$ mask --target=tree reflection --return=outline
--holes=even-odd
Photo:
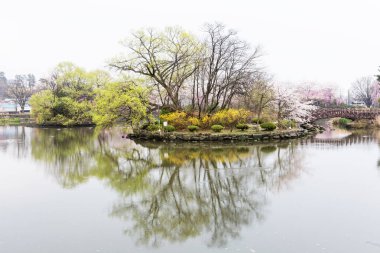
[[[109,215],[127,221],[126,234],[135,238],[139,244],[158,246],[166,241],[179,242],[198,236],[207,236],[207,245],[212,246],[223,246],[232,238],[238,237],[243,226],[262,221],[265,217],[265,209],[267,202],[268,191],[278,191],[299,175],[302,165],[302,155],[296,142],[280,143],[269,145],[243,145],[197,144],[138,143],[123,139],[111,131],[98,134],[93,129],[83,128],[81,129],[35,129],[31,139],[33,157],[37,160],[45,163],[49,173],[53,175],[63,187],[73,187],[93,176],[103,181],[119,194],[119,199],[112,208]]]
[[[54,175],[60,185],[66,188],[70,188],[86,181],[89,175],[90,168],[95,165],[92,158],[97,147],[94,142],[94,128],[60,129],[47,128],[47,129],[38,128],[33,130],[33,133],[31,141],[31,153],[33,158],[44,163],[49,171],[49,173]]]
[[[27,138],[26,130],[27,132],[26,127],[22,126],[4,126],[0,128],[0,151],[5,152],[11,148],[12,149],[11,151],[15,154],[17,158],[22,158],[26,156],[28,152]]]

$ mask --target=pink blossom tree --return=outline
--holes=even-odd
[[[311,104],[311,101],[307,101],[303,100],[301,95],[297,91],[295,88],[282,85],[282,86],[278,85],[275,90],[275,98],[273,102],[273,106],[276,112],[277,116],[277,120],[279,121],[284,119],[293,120],[301,124],[311,118],[312,111],[317,108]]]
[[[296,91],[301,97],[302,101],[308,101],[315,105],[326,107],[332,106],[336,106],[341,104],[345,102],[344,101],[341,97],[337,95],[337,90],[338,90],[336,86],[323,86],[316,83],[315,83],[309,82],[311,83],[305,83],[297,86]]]

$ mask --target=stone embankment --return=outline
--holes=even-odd
[[[209,133],[171,132],[157,132],[141,131],[137,133],[132,133],[127,135],[126,137],[132,139],[143,140],[166,141],[188,141],[190,142],[195,141],[204,142],[213,141],[217,142],[230,141],[253,141],[253,142],[281,140],[300,138],[309,136],[324,131],[323,127],[316,125],[308,124],[304,124],[298,129],[268,132],[267,131],[257,132],[236,132],[228,133],[230,132],[216,133]]]

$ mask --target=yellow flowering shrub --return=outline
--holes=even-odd
[[[242,109],[229,109],[225,110],[222,110],[213,115],[211,119],[211,123],[214,124],[219,124],[228,127],[232,130],[238,123],[247,123],[250,113],[248,110]]]
[[[188,120],[188,124],[191,125],[198,126],[202,125],[199,123],[201,123],[199,119],[195,117],[189,117]]]
[[[174,112],[166,114],[160,116],[163,121],[167,121],[169,125],[171,125],[175,127],[175,129],[183,129],[187,127],[188,126],[188,122],[186,113],[185,112],[181,112],[177,111],[175,112]]]
[[[205,129],[210,127],[211,125],[211,117],[207,115],[205,116],[201,119],[201,127]]]

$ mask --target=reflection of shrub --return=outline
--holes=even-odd
[[[245,147],[241,147],[237,149],[237,152],[240,153],[249,153],[249,148]]]
[[[168,125],[164,127],[164,130],[167,132],[171,132],[175,131],[176,128],[175,127],[171,125]]]
[[[152,125],[148,125],[146,129],[147,130],[153,132],[154,131],[158,131],[160,129],[160,125],[156,124],[150,124]]]
[[[190,125],[189,127],[188,125],[188,129],[190,132],[194,132],[199,130],[199,127],[195,125]]]
[[[188,124],[186,116],[187,116],[185,112],[181,112],[177,111],[175,112],[170,113],[162,115],[161,114],[161,119],[168,122],[168,124],[173,126],[177,129],[184,129]]]
[[[222,153],[227,151],[223,148],[217,147],[219,148],[213,148],[212,151],[214,153]]]
[[[263,123],[259,126],[262,128],[267,131],[274,131],[272,130],[276,129],[276,125],[274,123],[270,122],[265,122],[267,123]]]
[[[264,153],[271,153],[275,151],[277,149],[276,146],[265,146],[261,148],[261,151]]]
[[[225,128],[221,125],[214,125],[212,126],[211,127],[212,131],[216,132],[220,132]]]
[[[277,145],[278,148],[281,149],[288,149],[289,147],[289,142],[279,142]]]
[[[246,130],[250,127],[246,124],[240,123],[236,125],[236,128],[242,131]]]

